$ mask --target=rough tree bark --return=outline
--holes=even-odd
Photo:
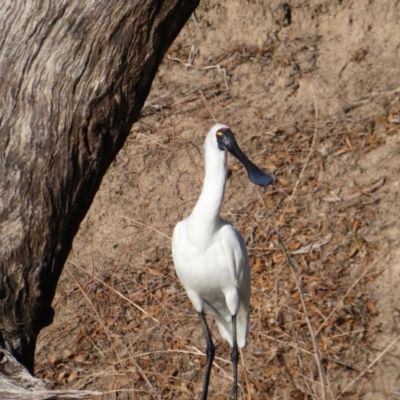
[[[199,0],[56,0],[7,0],[0,4],[0,172],[0,347],[9,352],[29,371],[33,373],[36,338],[40,330],[52,322],[54,312],[51,305],[60,274],[78,228],[91,203],[106,170],[123,144],[149,92],[152,80],[165,52],[197,5]]]

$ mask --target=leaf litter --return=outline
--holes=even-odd
[[[379,317],[384,312],[372,287],[385,273],[384,266],[390,259],[394,241],[382,236],[379,218],[391,227],[379,210],[379,205],[397,201],[395,180],[396,158],[380,151],[389,145],[392,155],[399,151],[397,117],[400,104],[395,91],[379,92],[356,106],[328,113],[325,109],[330,100],[320,96],[320,91],[302,90],[306,77],[320,78],[315,67],[315,59],[323,61],[324,37],[316,35],[288,35],[290,27],[281,28],[260,46],[241,43],[223,46],[214,44],[207,57],[196,50],[210,43],[214,16],[229,9],[208,1],[196,13],[198,25],[189,23],[170,50],[161,68],[141,117],[105,178],[88,216],[84,219],[60,281],[54,305],[57,315],[56,322],[41,333],[37,351],[36,374],[53,388],[94,389],[103,391],[105,398],[176,399],[198,398],[205,364],[204,341],[197,316],[174,273],[170,251],[170,237],[175,223],[186,216],[197,200],[203,177],[202,142],[214,117],[231,125],[240,142],[256,163],[275,175],[275,186],[264,191],[249,184],[242,167],[229,159],[229,176],[222,216],[237,226],[245,238],[252,270],[251,331],[239,370],[240,398],[265,399],[352,399],[367,398],[377,365],[396,347],[396,337],[376,346],[383,329]],[[210,398],[227,398],[231,385],[230,347],[219,337],[214,323],[210,321],[217,351],[210,386]],[[381,156],[380,167],[369,174],[363,160],[374,154]],[[368,52],[363,59],[349,63],[341,73],[341,79],[369,57]],[[379,389],[389,399],[397,390],[388,383]],[[314,9],[315,15],[323,15],[323,9]]]

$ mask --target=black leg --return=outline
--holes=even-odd
[[[202,393],[201,400],[206,400],[208,395],[208,389],[210,378],[211,370],[215,353],[215,347],[211,337],[209,329],[206,320],[205,316],[204,311],[198,313],[200,318],[204,333],[206,341],[207,346],[206,350],[207,362],[203,383]]]
[[[237,344],[236,325],[236,315],[232,315],[232,327],[233,345],[232,349],[231,358],[233,366],[233,395],[235,400],[237,400],[238,396],[237,387],[237,368],[239,357]]]

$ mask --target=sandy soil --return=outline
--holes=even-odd
[[[400,265],[399,261],[400,119],[400,2],[391,1],[256,1],[234,0],[227,2],[204,0],[171,48],[158,73],[142,115],[106,177],[81,228],[64,271],[54,303],[57,320],[41,333],[37,349],[36,374],[52,386],[104,390],[106,399],[199,399],[205,362],[203,337],[198,319],[174,273],[170,250],[170,237],[175,223],[189,214],[200,192],[203,175],[202,142],[214,120],[230,125],[243,149],[256,163],[275,176],[275,186],[264,191],[253,187],[236,161],[229,158],[230,173],[222,215],[240,229],[246,241],[252,265],[252,297],[251,332],[239,373],[241,399],[396,399],[400,397],[399,367],[400,363]],[[217,349],[210,389],[210,399],[230,398],[231,383],[230,350],[211,322]],[[293,263],[291,269],[279,245],[278,232]],[[318,362],[314,354],[316,346],[320,354]]]

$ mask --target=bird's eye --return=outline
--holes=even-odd
[[[223,132],[221,131],[219,131],[215,134],[219,137],[222,137],[223,136]]]

